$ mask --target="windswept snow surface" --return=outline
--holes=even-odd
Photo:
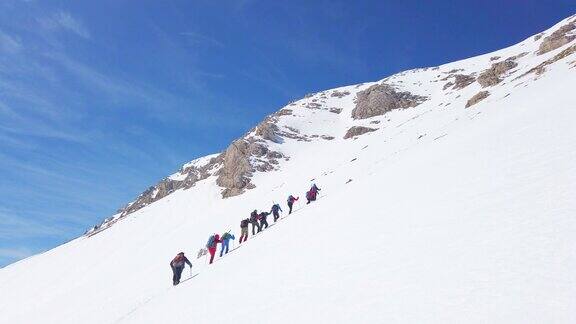
[[[274,171],[254,173],[256,188],[234,198],[222,199],[213,177],[197,183],[193,189],[180,190],[124,218],[99,235],[79,238],[55,249],[0,269],[0,323],[287,323],[308,322],[331,323],[576,323],[576,106],[574,54],[550,66],[536,81],[532,75],[512,81],[517,76],[560,50],[536,57],[537,41],[530,39],[504,50],[432,69],[409,71],[386,79],[408,91],[431,98],[417,107],[359,121],[350,119],[355,94],[372,84],[339,88],[352,94],[341,98],[331,97],[328,89],[323,106],[343,108],[340,114],[302,107],[322,94],[286,106],[294,113],[280,118],[277,126],[297,128],[301,134],[335,136],[334,140],[297,141],[286,137],[281,144],[267,143],[291,158]],[[281,202],[286,214],[285,199],[291,193],[300,196],[294,212],[210,266],[195,256],[211,233],[231,230],[239,237],[239,221],[255,209],[268,211],[273,202]],[[518,62],[515,74],[490,90],[490,97],[465,110],[464,103],[481,89],[477,82],[459,91],[444,91],[437,75],[458,68],[469,74],[489,68],[492,55],[507,57],[525,51],[531,53]],[[193,279],[186,268],[181,285],[172,288],[169,261],[182,249],[193,263]],[[341,138],[352,125],[375,127],[378,131],[347,140]],[[306,206],[303,194],[314,181],[321,189],[319,200]]]

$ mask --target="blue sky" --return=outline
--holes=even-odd
[[[53,247],[77,236],[163,177],[177,170],[181,164],[196,157],[219,151],[265,116],[292,100],[310,92],[377,79],[406,69],[436,65],[480,54],[511,45],[542,30],[576,12],[573,0],[553,1],[308,1],[208,0],[187,1],[107,0],[93,1],[5,0],[0,2],[0,266]]]

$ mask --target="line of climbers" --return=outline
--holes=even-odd
[[[269,212],[264,212],[258,213],[256,209],[251,213],[249,218],[243,219],[240,224],[241,235],[239,241],[240,244],[247,241],[248,237],[248,226],[252,224],[252,235],[256,235],[269,226],[266,218],[272,213],[275,224],[279,219],[282,211],[280,204],[274,203]],[[217,248],[217,244],[221,243],[220,257],[229,252],[229,244],[230,240],[235,240],[235,236],[229,230],[220,236],[216,233],[210,236],[206,245],[207,252],[211,255],[209,263],[213,263]],[[182,272],[187,263],[191,269],[193,265],[184,254],[184,252],[180,252],[170,263],[173,273],[173,285],[179,285]],[[319,189],[314,183],[311,188],[306,194],[307,204],[316,200]],[[294,203],[300,198],[289,195],[287,203],[289,210],[288,215],[292,213]],[[198,255],[198,258],[205,254],[203,248]]]

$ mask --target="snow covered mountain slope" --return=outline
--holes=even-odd
[[[225,323],[317,322],[502,323],[576,323],[576,199],[576,92],[576,17],[572,16],[539,35],[503,50],[433,68],[407,71],[376,82],[323,91],[288,105],[230,146],[225,153],[198,160],[169,178],[178,182],[195,173],[187,188],[165,182],[166,194],[114,219],[114,225],[90,237],[84,236],[55,249],[0,269],[0,314],[2,323],[156,323],[174,321]],[[254,209],[268,210],[274,201],[283,203],[290,193],[301,196],[294,212],[212,265],[194,257],[212,232],[238,231],[239,222]],[[169,262],[182,249],[194,264],[194,277],[172,288]],[[322,189],[319,200],[307,206],[302,197],[313,181]]]

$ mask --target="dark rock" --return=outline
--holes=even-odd
[[[362,135],[369,132],[373,132],[377,130],[378,129],[361,126],[353,126],[348,130],[343,138],[346,139]]]
[[[487,91],[481,91],[468,100],[465,106],[465,108],[467,108],[483,100],[489,96],[491,94]]]
[[[363,119],[372,117],[382,115],[389,111],[396,109],[403,109],[416,106],[428,99],[427,97],[414,95],[409,92],[397,92],[392,86],[385,84],[378,84],[370,87],[369,88],[358,93],[356,105],[352,112],[352,117],[355,119]]]

